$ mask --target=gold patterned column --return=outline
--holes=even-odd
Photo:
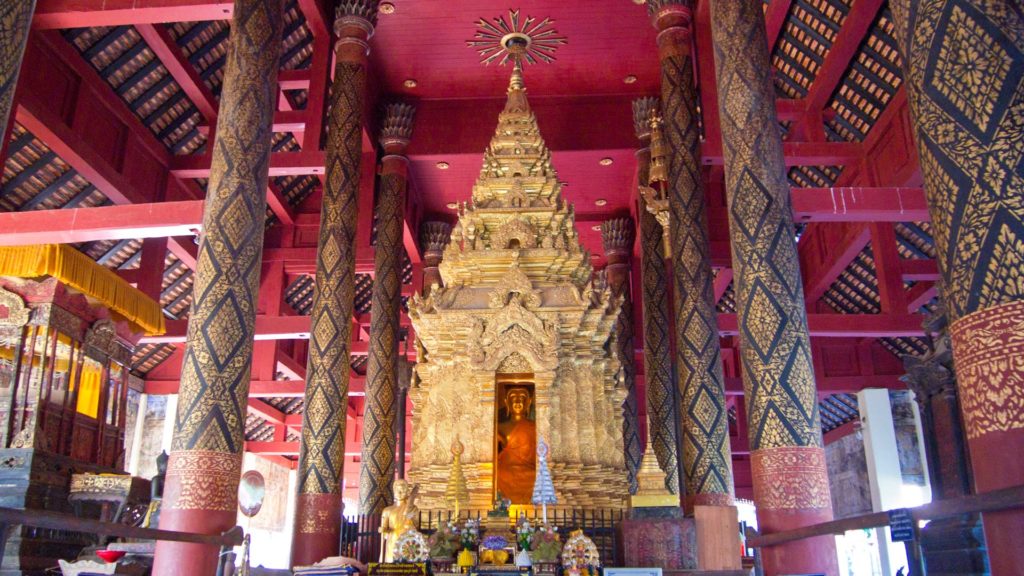
[[[833,519],[822,438],[803,290],[794,234],[789,189],[776,110],[761,0],[711,0],[712,26],[722,132],[743,373],[750,440],[754,496],[760,529],[767,534]],[[838,573],[834,538],[820,537],[764,549],[763,557],[766,574],[815,572]]]
[[[954,363],[977,492],[985,492],[1017,485],[1024,481],[1024,465],[1019,458],[1005,458],[1024,449],[1024,288],[1021,269],[1024,262],[1024,103],[1024,16],[1019,3],[1006,0],[955,1],[951,0],[896,0],[891,3],[903,60],[903,67],[924,179],[946,306],[950,316]],[[992,574],[1018,574],[1020,558],[1017,534],[1024,530],[1024,511],[1015,510],[983,515]]]
[[[691,47],[691,15],[688,3],[665,0],[648,0],[648,11],[657,29],[662,72],[662,92],[663,130],[668,156],[667,196],[669,212],[669,241],[673,266],[673,285],[676,338],[676,365],[681,399],[683,463],[688,508],[693,505],[731,506],[734,492],[720,344],[717,325],[704,192],[702,182],[697,102]]]
[[[391,503],[391,490],[395,472],[395,432],[396,404],[395,400],[398,359],[401,274],[403,247],[403,229],[408,160],[403,154],[412,134],[414,107],[404,104],[391,104],[386,107],[380,139],[385,155],[382,160],[380,187],[377,197],[375,260],[375,276],[372,290],[370,344],[367,368],[366,391],[359,486],[361,514],[376,515]]]
[[[640,434],[634,362],[632,297],[630,287],[631,266],[630,262],[635,236],[633,221],[629,218],[619,218],[603,222],[601,226],[603,247],[607,258],[607,264],[605,272],[609,286],[615,296],[623,298],[621,309],[615,328],[615,343],[621,364],[627,396],[623,408],[623,434],[626,469],[631,494],[635,494],[638,487],[636,476],[643,456],[643,446],[640,440]]]
[[[160,525],[162,529],[201,533],[219,533],[235,526],[238,482],[240,476],[262,252],[273,114],[275,110],[283,17],[282,0],[235,0],[226,71],[214,144],[193,293],[194,300],[189,321],[173,441],[167,471]],[[153,575],[213,574],[217,561],[217,547],[158,541]]]
[[[292,565],[308,565],[339,553],[342,502],[341,481],[343,471],[349,380],[351,372],[350,354],[355,272],[355,241],[362,138],[368,43],[376,22],[377,3],[363,1],[339,3],[334,28],[338,40],[335,45],[336,65],[331,100],[326,152],[326,170],[318,244],[316,281],[314,290],[298,477],[298,492],[292,550]]]
[[[649,416],[648,442],[652,444],[660,467],[666,475],[666,487],[673,494],[679,494],[678,430],[678,406],[674,389],[671,351],[669,277],[665,261],[663,228],[641,196],[641,208],[639,212],[640,229],[644,348],[644,373],[647,409]],[[651,127],[650,123],[651,113],[661,110],[658,98],[641,98],[633,102],[634,128],[643,147],[636,152],[638,182],[642,187],[649,181]]]
[[[439,266],[442,260],[444,251],[450,242],[451,232],[451,226],[445,222],[431,221],[423,224],[421,228],[421,245],[423,252],[423,280],[422,293],[424,297],[430,294],[433,285],[443,286],[443,281],[440,273]]]
[[[22,63],[36,0],[4,0],[0,5],[0,135],[7,134],[6,128],[11,115],[17,81]],[[1,151],[4,143],[0,143]]]

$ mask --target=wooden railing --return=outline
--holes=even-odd
[[[912,568],[911,575],[922,574],[921,555],[918,547],[916,526],[919,521],[937,519],[1018,508],[1024,507],[1024,485],[953,499],[937,501],[917,507],[908,509],[915,527],[913,540],[907,543],[909,560],[918,566]],[[755,536],[747,539],[747,546],[758,548],[768,547],[819,536],[840,535],[852,530],[889,527],[890,517],[888,512],[884,511],[851,517],[780,532]]]
[[[221,550],[221,558],[234,547],[242,545],[245,536],[241,527],[237,526],[224,533],[207,535],[166,530],[133,527],[127,525],[82,518],[49,511],[0,508],[0,559],[4,553],[7,528],[13,525],[22,525],[45,529],[64,530],[107,536],[147,540],[160,540],[218,546]],[[222,573],[222,565],[218,565],[218,574]]]

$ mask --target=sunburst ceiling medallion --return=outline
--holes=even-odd
[[[510,10],[509,14],[494,18],[492,22],[483,17],[476,22],[478,27],[473,40],[466,41],[468,45],[478,51],[481,57],[481,62],[488,65],[494,62],[503,65],[512,60],[533,64],[542,63],[552,63],[555,59],[554,54],[558,47],[567,43],[567,39],[563,37],[552,27],[553,23],[550,17],[538,22],[534,17],[521,18],[519,10]]]

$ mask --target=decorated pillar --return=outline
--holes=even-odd
[[[704,191],[702,181],[697,102],[691,47],[691,15],[688,1],[648,0],[648,10],[659,33],[658,42],[662,73],[663,132],[668,156],[667,198],[669,213],[669,242],[673,266],[676,342],[676,367],[681,395],[683,463],[688,508],[694,505],[732,505],[733,485],[724,381],[714,295]]]
[[[238,483],[240,477],[264,230],[273,114],[276,108],[277,82],[283,20],[282,0],[235,0],[230,42],[203,217],[203,233],[199,251],[174,432],[160,518],[160,529],[210,534],[224,532],[235,525]],[[218,547],[158,540],[153,575],[161,576],[184,574],[213,574],[218,558]]]
[[[950,0],[898,0],[891,3],[920,158],[947,308],[956,377],[976,489],[980,493],[1017,485],[1024,481],[1024,461],[1004,456],[1024,450],[1024,343],[1024,289],[1019,278],[1024,249],[1024,203],[1020,202],[1024,185],[1020,169],[1024,150],[1021,138],[1021,110],[1024,105],[1024,16],[1018,3],[1005,0],[954,1]],[[982,515],[993,575],[1017,573],[1020,560],[1016,535],[1024,529],[1024,510],[1013,510]]]
[[[646,399],[650,425],[647,442],[652,443],[660,468],[666,473],[666,487],[674,494],[678,494],[680,473],[678,455],[679,438],[678,405],[674,388],[672,367],[670,307],[668,284],[670,280],[665,262],[663,227],[642,197],[639,211],[640,229],[644,348],[644,371]],[[659,111],[660,104],[657,98],[641,98],[633,102],[634,127],[643,147],[636,152],[638,167],[638,184],[645,185],[649,179],[651,127],[650,122],[652,111]]]
[[[729,221],[751,455],[754,497],[760,529],[767,534],[832,520],[831,500],[821,431],[805,305],[791,211],[790,192],[776,110],[761,0],[711,0],[712,26],[728,199]],[[762,550],[766,574],[813,573],[838,573],[834,537],[811,538]]]
[[[443,286],[443,281],[440,273],[439,266],[442,260],[444,251],[449,243],[451,234],[451,226],[445,222],[431,221],[423,224],[421,228],[421,244],[423,252],[423,280],[422,293],[424,297],[428,295],[433,285]]]
[[[414,107],[404,104],[391,104],[386,107],[380,139],[385,155],[382,160],[381,180],[377,198],[377,223],[375,253],[375,275],[372,293],[370,338],[366,385],[366,394],[360,470],[360,514],[377,515],[391,503],[391,490],[395,472],[395,430],[398,357],[401,274],[403,247],[403,226],[408,160],[403,154],[412,134]]]
[[[604,221],[601,226],[603,247],[608,261],[605,271],[608,284],[615,296],[623,299],[615,330],[615,343],[621,363],[627,395],[623,408],[623,432],[625,461],[631,494],[635,494],[638,487],[636,476],[643,456],[643,446],[640,440],[640,434],[634,362],[632,297],[630,287],[631,266],[630,262],[635,236],[633,221],[628,217]]]
[[[342,511],[341,481],[343,473],[348,391],[351,371],[350,349],[354,294],[356,210],[359,186],[368,42],[376,21],[376,1],[339,2],[335,23],[335,80],[332,90],[326,150],[326,167],[317,255],[317,269],[313,300],[298,478],[298,492],[292,550],[292,565],[308,565],[339,553]]]
[[[36,0],[6,0],[0,4],[0,134],[6,138],[7,128],[13,105],[14,95],[28,37]],[[0,143],[0,151],[5,147]]]

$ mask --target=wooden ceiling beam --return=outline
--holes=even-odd
[[[918,314],[845,314],[813,313],[809,316],[809,328],[811,336],[835,338],[840,337],[891,337],[920,336],[924,334],[921,324],[924,317]],[[275,316],[257,315],[254,340],[305,340],[309,338],[310,316]],[[140,343],[179,343],[185,341],[187,330],[187,320],[167,322],[167,333],[160,336],[144,337]],[[722,336],[737,335],[739,331],[736,314],[718,314],[719,329]],[[353,355],[364,355],[368,353],[368,344],[364,341],[352,342],[351,351]]]
[[[109,26],[220,20],[229,20],[233,15],[233,0],[39,0],[34,13],[33,28],[40,30]]]
[[[871,29],[886,0],[856,0],[853,4],[812,83],[805,101],[806,109],[810,114],[795,124],[791,131],[799,133],[817,134],[822,132],[820,113],[825,110],[833,94],[845,76],[851,64],[856,57],[865,38]],[[811,126],[815,122],[819,126]]]
[[[156,24],[147,23],[135,25],[136,30],[175,80],[210,125],[216,122],[219,104],[212,92],[202,80],[195,68],[185,57],[181,49],[172,37],[165,26]]]
[[[203,200],[115,205],[107,207],[0,213],[0,246],[15,246],[45,243],[79,243],[92,241],[155,238],[188,235],[201,228]]]
[[[272,380],[266,381],[255,380],[250,381],[249,398],[300,398],[304,397],[305,382],[301,380]],[[144,392],[153,395],[166,395],[179,393],[180,378],[175,379],[146,379],[144,386]],[[365,376],[354,373],[350,376],[349,385],[349,395],[353,397],[360,397],[365,395]]]
[[[766,10],[765,16],[766,22],[766,32],[768,43],[768,50],[772,51],[782,32],[792,4],[792,0],[771,0]],[[710,0],[703,0],[706,3]]]

